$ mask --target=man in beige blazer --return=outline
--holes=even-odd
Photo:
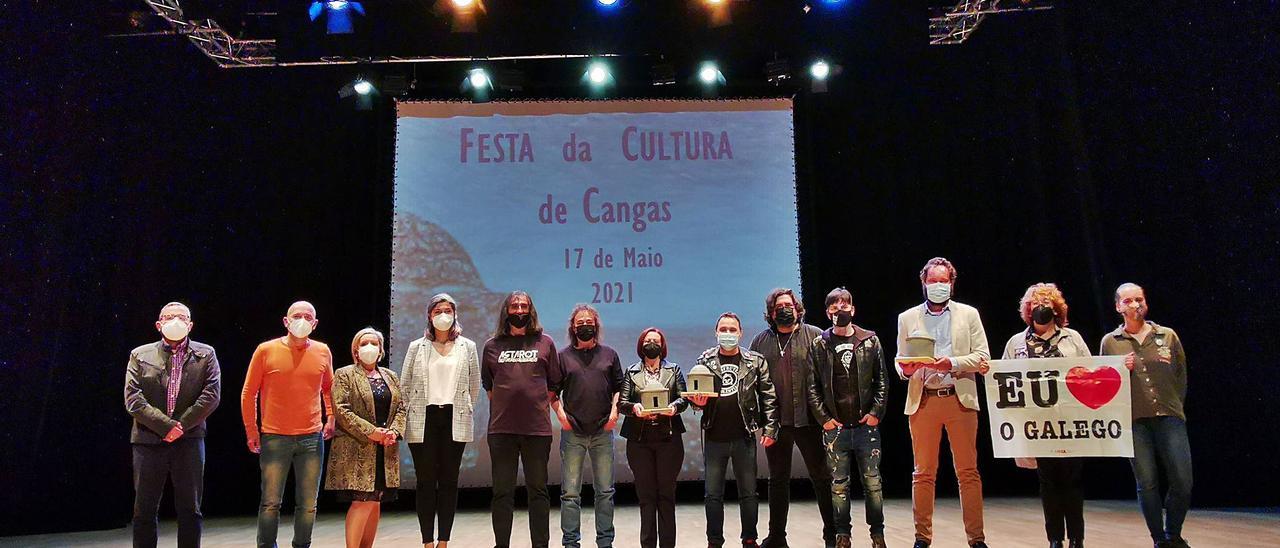
[[[977,379],[980,362],[990,357],[986,335],[977,310],[971,306],[950,300],[956,276],[955,267],[946,259],[941,257],[929,260],[919,275],[927,301],[900,313],[897,326],[897,356],[919,358],[915,360],[895,360],[895,366],[901,378],[909,381],[905,412],[909,417],[915,466],[913,474],[913,510],[916,533],[914,548],[927,548],[932,541],[932,522],[939,451],[943,430],[947,433],[959,486],[963,519],[969,546],[976,548],[987,548],[983,528],[981,479],[977,467],[978,394]],[[933,357],[904,356],[908,336],[934,339]]]

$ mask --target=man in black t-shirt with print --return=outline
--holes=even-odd
[[[705,351],[695,362],[717,375],[716,388],[719,397],[690,396],[689,400],[698,410],[706,410],[701,421],[704,443],[707,536],[709,546],[717,548],[724,545],[724,490],[728,464],[732,462],[738,489],[743,546],[757,546],[758,497],[756,491],[756,462],[755,431],[763,430],[760,442],[766,448],[775,443],[779,426],[776,397],[766,361],[760,354],[740,347],[741,321],[736,314],[727,311],[717,320],[716,331],[718,346]]]
[[[882,443],[878,425],[884,413],[888,393],[887,370],[879,340],[875,333],[852,324],[854,309],[850,292],[842,287],[829,292],[825,301],[827,314],[834,324],[814,340],[812,382],[809,387],[809,403],[811,412],[824,427],[823,440],[833,477],[831,493],[835,515],[836,548],[851,547],[851,516],[848,492],[851,479],[851,465],[856,461],[865,495],[865,511],[873,548],[885,548],[882,483],[879,469]]]

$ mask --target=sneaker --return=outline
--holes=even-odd
[[[761,548],[790,548],[786,541],[785,537],[768,536],[760,544]]]
[[[983,541],[979,541],[970,544],[970,548],[988,548],[987,544]]]
[[[917,539],[913,545],[913,548],[930,548],[930,542],[921,539]]]
[[[746,547],[750,547],[759,548],[759,545],[755,539],[744,539],[742,542],[742,546]]]

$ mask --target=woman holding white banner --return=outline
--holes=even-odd
[[[1087,357],[1091,355],[1085,340],[1078,332],[1068,327],[1068,306],[1062,293],[1053,283],[1038,283],[1028,288],[1019,303],[1020,316],[1028,327],[1010,338],[1005,347],[1002,359],[1050,358],[1060,357]],[[1070,548],[1082,548],[1084,535],[1082,469],[1084,460],[1080,457],[1055,457],[1051,458],[1020,458],[1016,460],[1020,467],[1037,469],[1045,526],[1050,548],[1063,548],[1064,533]],[[981,363],[982,373],[986,375],[987,363]]]

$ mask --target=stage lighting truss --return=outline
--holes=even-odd
[[[277,39],[249,39],[237,38],[229,34],[214,19],[186,20],[180,0],[144,0],[150,9],[170,26],[174,34],[185,36],[207,57],[222,68],[271,67],[402,63],[463,62],[471,63],[479,59],[472,57],[412,56],[365,57],[328,57],[317,60],[295,61],[283,61],[277,58]],[[485,61],[551,60],[558,59],[583,59],[593,57],[616,57],[618,54],[545,54],[541,55],[528,55],[485,57]]]
[[[962,43],[969,38],[983,20],[989,15],[1014,12],[1037,11],[1052,9],[1052,3],[1047,0],[962,0],[950,7],[936,8],[929,21],[930,45],[949,45]]]

